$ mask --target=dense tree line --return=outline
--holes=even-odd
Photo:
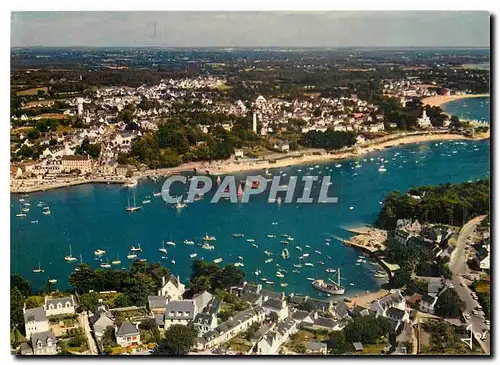
[[[240,285],[245,276],[245,272],[243,270],[239,269],[233,265],[226,265],[222,267],[214,263],[200,260],[194,260],[192,266],[192,272],[190,278],[189,292],[187,295],[192,295],[206,290],[213,293],[220,289],[229,289],[233,286]]]
[[[348,323],[346,327],[342,331],[338,331],[330,333],[327,343],[331,353],[334,354],[345,354],[354,351],[353,342],[361,342],[363,345],[374,344],[384,336],[389,336],[390,330],[390,324],[388,319],[380,316],[369,315],[367,316],[358,316]]]
[[[488,214],[490,205],[490,178],[479,181],[455,184],[442,184],[438,186],[425,186],[409,190],[407,194],[402,194],[397,191],[391,192],[384,200],[382,209],[375,223],[380,228],[391,230],[395,228],[398,219],[417,219],[421,222],[443,223],[454,225],[461,225],[468,219],[483,214]],[[411,196],[420,196],[420,200]]]
[[[90,291],[116,291],[122,293],[115,300],[116,306],[127,306],[132,305],[143,306],[147,304],[147,296],[156,294],[161,286],[163,276],[169,275],[169,270],[158,263],[149,264],[139,261],[135,261],[132,265],[130,271],[122,270],[94,269],[86,264],[80,264],[77,271],[73,271],[69,278],[69,284],[80,294],[88,293]],[[92,296],[85,299],[92,303]]]
[[[356,133],[352,132],[346,132],[338,131],[328,130],[324,132],[318,131],[310,131],[305,134],[300,142],[303,145],[307,147],[318,148],[323,148],[329,150],[335,150],[340,149],[344,147],[349,147],[353,146],[356,142]]]

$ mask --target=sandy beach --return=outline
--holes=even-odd
[[[344,151],[327,153],[326,151],[320,154],[308,154],[304,153],[303,156],[286,158],[276,161],[272,161],[264,160],[240,163],[233,161],[229,161],[223,164],[214,164],[203,167],[212,174],[216,175],[253,170],[278,168],[292,165],[296,165],[333,160],[339,160],[361,156],[368,153],[400,145],[434,141],[455,140],[464,140],[471,139],[459,134],[438,133],[432,134],[399,135],[390,139],[380,139],[371,141],[368,143],[355,148]]]
[[[357,305],[362,307],[369,308],[371,303],[375,300],[379,299],[389,294],[389,291],[385,290],[381,290],[376,292],[366,294],[362,294],[356,297],[352,297],[350,302],[346,303],[349,308],[353,308]]]
[[[450,95],[446,96],[442,95],[438,95],[425,98],[421,100],[423,104],[424,105],[428,105],[432,107],[436,106],[440,106],[445,103],[452,101],[457,100],[468,98],[484,97],[488,97],[491,95],[489,94],[464,94],[462,95]]]
[[[459,134],[441,133],[424,133],[392,135],[369,141],[364,144],[348,149],[335,152],[305,150],[295,154],[281,155],[279,160],[274,160],[262,158],[243,162],[232,159],[226,161],[206,162],[190,162],[177,167],[151,170],[145,170],[134,176],[135,179],[141,179],[153,176],[165,176],[195,170],[199,173],[208,173],[214,175],[220,175],[248,171],[278,168],[293,165],[300,165],[332,160],[339,160],[361,156],[367,153],[401,145],[435,141],[458,140],[468,140],[472,139]],[[120,179],[115,176],[95,179],[67,181],[67,179],[41,184],[35,180],[22,180],[22,185],[16,180],[11,181],[11,193],[24,193],[65,187],[89,183],[125,183],[127,179]]]

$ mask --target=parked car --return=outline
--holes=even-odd
[[[490,321],[489,320],[485,320],[484,322],[488,327],[490,325]]]
[[[464,314],[464,316],[468,321],[470,319],[470,315],[468,314]]]
[[[472,314],[475,315],[479,314],[478,313],[476,310],[472,310]]]

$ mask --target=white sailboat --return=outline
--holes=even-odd
[[[165,243],[166,242],[162,241],[162,246],[163,247],[159,248],[159,251],[166,254],[167,253],[167,249],[165,247]]]
[[[136,203],[135,194],[133,194],[133,206],[130,206],[130,199],[128,199],[128,206],[126,207],[126,211],[130,212],[134,212],[139,210],[142,209],[142,206],[137,206]]]
[[[65,256],[64,259],[69,262],[73,262],[77,260],[76,258],[72,256],[71,245],[69,245],[69,255]]]
[[[141,246],[140,248],[140,244],[139,242],[138,247],[132,246],[130,250],[132,252],[141,252],[142,250]]]
[[[120,261],[119,257],[117,253],[117,259],[112,261],[111,263],[112,265],[116,265],[121,264],[121,259]]]
[[[37,268],[33,269],[33,272],[36,273],[43,273],[44,271],[42,268],[41,270],[40,261],[39,264]]]

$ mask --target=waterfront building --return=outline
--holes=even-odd
[[[83,174],[87,173],[92,171],[92,163],[93,161],[91,157],[87,155],[87,156],[68,155],[61,158],[61,170],[64,172],[69,172],[73,170],[79,170]]]
[[[370,306],[370,310],[376,313],[377,316],[387,317],[387,310],[393,307],[397,308],[401,310],[405,310],[406,306],[406,301],[404,297],[399,289],[397,289],[390,294],[380,299],[375,300]]]
[[[421,117],[417,119],[417,124],[419,128],[428,128],[432,126],[431,121],[429,117],[427,116],[426,111],[425,109],[424,109]]]

